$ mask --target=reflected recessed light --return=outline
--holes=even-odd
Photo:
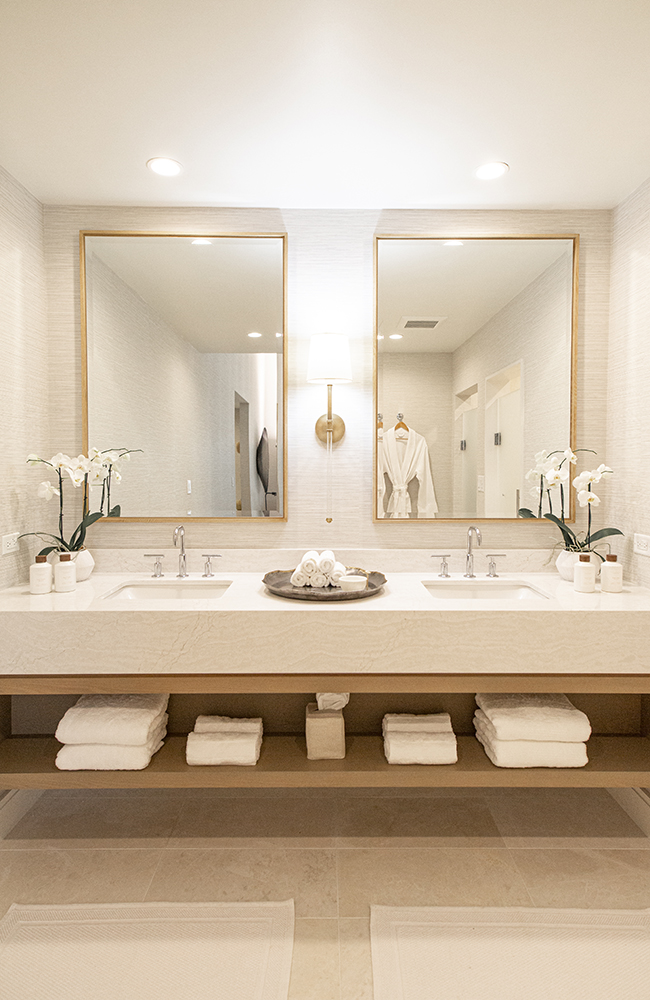
[[[378,340],[382,340],[384,339],[384,335],[379,334],[377,337]]]
[[[389,339],[396,340],[403,339],[402,335],[397,333],[396,333],[389,336]]]
[[[192,240],[192,245],[212,245],[212,241],[208,239],[204,238],[198,238]]]
[[[448,240],[444,242],[443,246],[464,246],[463,241],[459,240],[457,240],[451,239],[453,240]]]
[[[502,176],[510,170],[509,165],[504,162],[490,162],[479,167],[476,171],[476,177],[480,179],[495,179]]]
[[[182,166],[179,162],[169,158],[161,157],[155,157],[148,160],[146,165],[154,172],[162,176],[176,176],[183,170]]]
[[[277,339],[282,337],[282,334],[278,332],[277,331],[275,335]]]
[[[248,334],[248,337],[253,338],[258,338],[262,337],[262,334],[258,332],[252,332]]]

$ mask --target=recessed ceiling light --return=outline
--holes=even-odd
[[[169,158],[161,157],[155,157],[148,160],[146,165],[154,172],[162,176],[176,176],[183,170],[182,166],[179,162]]]
[[[479,167],[476,171],[476,177],[480,179],[495,179],[503,175],[509,171],[509,165],[504,162],[490,162]]]
[[[198,238],[192,240],[192,245],[212,245],[212,241],[208,239],[204,238]]]
[[[389,336],[389,339],[396,340],[403,339],[402,335],[397,333]]]
[[[448,240],[444,242],[443,246],[464,246],[463,241],[459,240],[457,240],[451,239],[453,240]]]
[[[248,337],[253,338],[261,338],[262,334],[258,332],[252,332],[248,334]]]
[[[378,340],[382,340],[384,339],[384,335],[379,334],[377,337]]]

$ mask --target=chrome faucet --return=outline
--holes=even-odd
[[[482,539],[480,530],[475,526],[468,527],[467,540],[466,571],[463,577],[472,579],[476,577],[473,571],[474,565],[474,558],[472,550],[472,534],[473,532],[480,547]]]
[[[174,530],[173,539],[175,548],[177,545],[178,540],[180,537],[179,570],[177,577],[180,578],[184,578],[188,577],[186,565],[186,556],[184,542],[185,530],[183,525],[179,525]]]

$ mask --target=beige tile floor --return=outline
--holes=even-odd
[[[605,790],[453,789],[445,790],[245,790],[47,792],[0,844],[0,915],[14,902],[31,903],[247,900],[296,900],[296,927],[290,1000],[372,1000],[369,931],[369,905],[471,905],[610,908],[650,908],[650,842]]]

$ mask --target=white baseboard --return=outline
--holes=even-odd
[[[43,794],[43,790],[33,789],[10,790],[0,801],[0,839],[4,839],[11,830],[33,806]]]
[[[646,835],[650,837],[650,797],[642,788],[614,788],[608,790],[610,794]]]

